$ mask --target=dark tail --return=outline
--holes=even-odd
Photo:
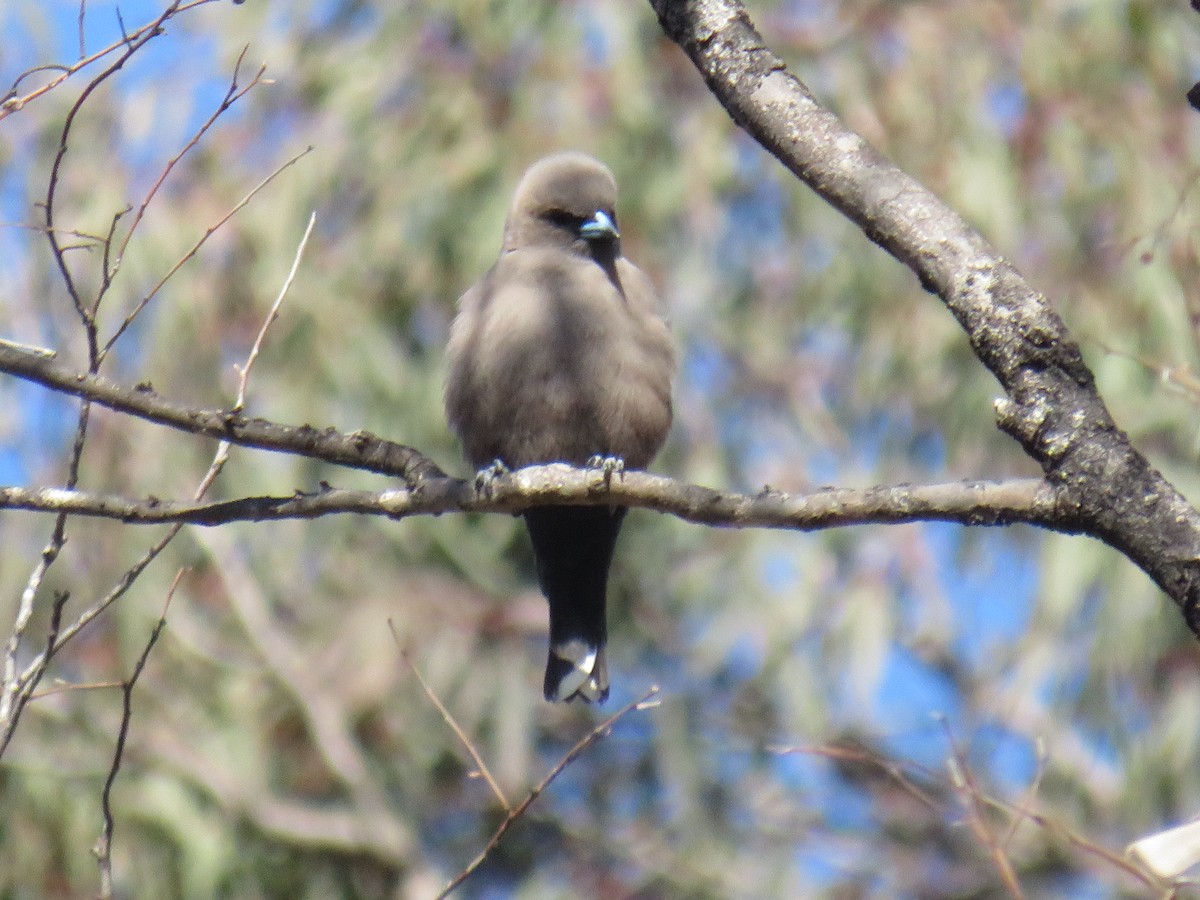
[[[550,617],[550,644],[543,691],[548,701],[568,701],[578,697],[590,702],[606,700],[609,690],[605,656],[607,579],[617,537],[626,511],[624,507],[572,507],[550,506],[529,509],[523,514],[532,540],[540,586],[549,603]]]

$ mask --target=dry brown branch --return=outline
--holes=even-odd
[[[85,398],[117,411],[124,412],[183,431],[229,441],[236,444],[309,456],[338,464],[394,476],[415,483],[420,477],[443,474],[439,468],[413,448],[382,440],[366,432],[341,434],[331,429],[319,430],[311,426],[282,426],[259,418],[247,418],[233,411],[194,409],[159,396],[147,382],[132,388],[121,386],[99,375],[78,373],[45,353],[0,340],[0,370],[64,393]]]
[[[71,106],[64,121],[48,181],[44,209],[44,232],[65,286],[74,304],[86,337],[90,372],[95,375],[100,363],[94,318],[84,304],[64,258],[66,247],[59,240],[60,233],[54,224],[56,192],[74,120],[94,91],[149,41],[163,32],[163,24],[177,13],[211,1],[201,0],[185,5],[175,0],[153,21],[96,56],[65,70],[55,84],[89,63],[123,47],[125,51],[102,72],[91,80]],[[66,593],[58,595],[52,610],[52,623],[44,649],[19,677],[16,671],[16,659],[33,611],[34,601],[47,572],[57,558],[66,539],[67,515],[59,515],[51,535],[22,593],[13,629],[5,645],[0,687],[0,756],[8,746],[23,708],[43,674],[56,645]],[[77,486],[92,404],[85,397],[78,414],[73,442],[69,454],[65,487],[69,490]],[[12,93],[0,109],[0,119],[43,91],[13,101],[22,76],[17,79]],[[105,265],[113,234],[120,214],[113,217],[108,236],[103,240]]]
[[[23,109],[27,104],[56,88],[77,72],[129,45],[146,37],[148,32],[158,32],[169,18],[217,0],[192,0],[192,2],[173,4],[165,15],[123,36],[120,40],[89,56],[83,56],[82,31],[80,35],[81,58],[70,65],[49,64],[36,66],[21,73],[0,102],[0,120]],[[52,71],[58,73],[53,79],[22,96],[19,92],[22,82],[39,73]],[[81,3],[80,22],[83,16],[83,7]]]
[[[313,150],[313,146],[309,146],[281,164],[264,178],[232,207],[222,218],[207,228],[205,232],[180,258],[140,300],[108,339],[100,352],[101,360],[106,355],[142,312],[173,276],[190,260],[197,254],[210,237],[224,225],[277,177]],[[261,68],[254,81],[255,85],[262,73]]]
[[[19,675],[16,671],[16,656],[33,607],[33,601],[41,576],[60,550],[65,536],[66,513],[60,513],[56,522],[55,532],[39,566],[22,596],[16,624],[6,646],[2,688],[0,692],[0,757],[10,741],[22,712],[55,653],[128,591],[144,570],[179,533],[184,523],[176,523],[135,562],[103,597],[84,610],[72,624],[60,631],[60,616],[66,597],[56,603],[54,620],[44,648]],[[259,350],[267,329],[277,316],[280,305],[293,281],[313,223],[312,217],[299,245],[291,269],[268,313],[255,344],[255,351]],[[193,503],[202,500],[228,460],[229,442],[221,441],[212,462],[193,495]],[[78,470],[90,402],[84,404],[73,450],[68,489],[73,488],[78,476]],[[240,402],[244,403],[247,382],[256,354],[254,350],[241,369]],[[53,358],[40,349],[21,348],[20,352],[51,362]]]
[[[574,745],[516,807],[510,810],[498,827],[487,844],[474,860],[448,883],[438,895],[438,900],[446,897],[471,876],[495,849],[508,831],[526,812],[541,793],[577,758],[600,739],[608,735],[617,722],[632,711],[649,708],[657,704],[653,700],[660,688],[653,685],[641,698],[626,705],[594,728]]]
[[[111,802],[111,792],[120,769],[132,717],[132,695],[133,689],[143,670],[151,652],[166,625],[166,617],[171,601],[185,571],[180,569],[176,574],[167,593],[162,611],[128,679],[120,683],[122,694],[122,714],[112,761],[101,794],[101,808],[103,819],[103,830],[93,849],[98,862],[100,877],[99,897],[103,900],[111,900],[113,893],[112,863],[111,852],[114,824]]]
[[[256,336],[244,365],[238,367],[239,375],[239,386],[233,410],[239,412],[245,408],[249,374],[260,353],[268,331],[273,323],[278,319],[280,308],[297,274],[301,260],[315,224],[316,212],[310,213],[310,218],[295,252],[292,264],[286,277]]]
[[[958,791],[959,787],[952,779],[955,775],[936,772],[910,761],[897,761],[858,742],[803,746],[776,746],[769,748],[772,752],[782,754],[796,753],[826,758],[841,763],[868,766],[882,773],[892,782],[932,810],[945,809],[944,799],[939,799],[938,793],[944,796]],[[1161,891],[1166,888],[1164,882],[1148,870],[1132,862],[1122,854],[1108,849],[1094,839],[1079,833],[1050,817],[1029,808],[1025,803],[1014,805],[981,789],[973,778],[974,801],[1009,817],[1015,822],[1027,821],[1046,832],[1049,837],[1072,847],[1135,879],[1151,890]],[[955,766],[961,771],[967,771],[961,759]]]
[[[487,782],[503,809],[507,812],[513,811],[511,805],[476,747],[445,705],[433,690],[407,652],[400,647],[400,641],[393,621],[389,618],[388,626],[402,658],[412,671],[423,691],[447,724],[453,731],[475,763],[477,772]]]
[[[968,826],[980,845],[986,849],[1005,889],[1014,900],[1023,900],[1025,895],[1008,854],[1004,841],[999,839],[986,817],[981,801],[984,794],[977,782],[972,769],[951,736],[952,752],[947,761],[950,782],[966,815]]]
[[[123,67],[125,63],[149,41],[163,33],[162,24],[178,12],[181,0],[174,0],[155,21],[137,32],[137,37],[129,37],[121,44],[126,48],[115,61],[91,80],[71,106],[64,120],[50,172],[43,208],[46,237],[61,277],[87,335],[89,352],[89,364],[93,372],[98,364],[98,349],[96,343],[94,311],[85,304],[65,259],[64,247],[60,244],[54,222],[56,196],[62,173],[63,162],[68,150],[71,132],[76,118],[93,92]]]
[[[245,47],[237,58],[229,87],[215,110],[199,127],[182,149],[167,161],[155,182],[137,208],[133,218],[116,252],[115,260],[110,258],[117,222],[128,209],[115,215],[107,238],[102,242],[104,250],[100,285],[90,309],[92,320],[97,315],[100,305],[121,266],[130,243],[152,201],[174,168],[187,153],[194,148],[220,117],[238,101],[258,85],[264,83],[262,77],[266,65],[261,66],[249,83],[239,89],[238,80],[241,66],[249,47]],[[98,360],[103,361],[117,340],[152,299],[148,295],[122,323],[100,352]],[[182,264],[181,260],[152,292],[156,292]],[[191,255],[200,247],[198,243],[192,250]],[[227,218],[215,226],[220,227]],[[200,243],[210,235],[206,234]]]

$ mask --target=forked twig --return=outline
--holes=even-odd
[[[123,34],[122,39],[70,65],[46,64],[33,67],[21,73],[0,101],[0,120],[23,109],[28,103],[56,88],[72,75],[144,36],[147,31],[161,29],[166,19],[217,0],[192,0],[192,2],[173,5],[167,18],[160,17],[128,34]],[[38,72],[59,72],[55,78],[22,96],[18,94],[22,81]]]
[[[1027,820],[1048,834],[1132,877],[1151,889],[1161,889],[1162,882],[1145,869],[1125,858],[1121,853],[1112,851],[1085,835],[1077,833],[1061,823],[1028,807],[1025,800],[1020,807],[987,793],[973,783],[974,799],[979,803],[1018,820]],[[768,749],[779,754],[802,754],[868,765],[881,771],[891,780],[932,810],[944,808],[942,802],[914,782],[906,769],[935,782],[941,774],[911,762],[895,762],[867,748],[840,744],[811,746],[775,746]],[[960,790],[960,785],[944,783],[950,790]]]
[[[111,900],[113,893],[111,847],[114,828],[114,819],[111,806],[111,791],[121,767],[122,759],[132,717],[132,691],[146,664],[150,654],[166,624],[167,611],[185,570],[180,568],[176,574],[168,591],[161,614],[128,679],[120,683],[122,694],[122,715],[112,762],[101,795],[101,809],[104,822],[102,832],[93,850],[98,862],[100,877],[99,897],[103,900]]]
[[[60,632],[56,623],[43,649],[18,676],[15,670],[16,652],[25,627],[21,614],[31,615],[33,595],[45,569],[57,554],[62,544],[61,528],[65,527],[66,514],[58,516],[55,537],[44,551],[43,560],[22,597],[18,621],[5,652],[3,690],[0,694],[0,757],[11,739],[21,712],[53,656],[91,622],[128,591],[142,572],[182,530],[184,523],[176,523],[129,568],[107,594],[81,613],[73,623]],[[314,223],[312,216],[283,287],[272,305],[254,349],[260,351],[266,328],[277,318],[280,305],[295,276],[300,257]],[[225,465],[229,454],[229,444],[221,441],[208,470],[193,494],[193,499],[197,501],[203,498]],[[241,376],[239,395],[243,403],[250,370],[256,353],[240,368]],[[72,484],[77,477],[78,460],[81,454],[81,431],[77,432],[76,449],[71,470]],[[89,404],[84,403],[84,423]],[[61,605],[56,605],[56,614],[61,614]]]
[[[441,900],[446,897],[466,880],[473,872],[477,870],[496,847],[510,828],[523,815],[542,792],[578,757],[600,739],[608,734],[618,721],[632,711],[649,708],[658,704],[650,702],[660,691],[656,684],[650,688],[644,696],[626,705],[596,727],[576,743],[518,805],[509,812],[478,856],[445,886],[437,896]]]
[[[142,298],[137,305],[126,317],[103,347],[103,353],[107,354],[112,347],[132,324],[137,317],[181,267],[196,255],[209,238],[279,175],[314,149],[311,145],[304,150],[287,160],[268,175],[252,189],[216,223],[208,227],[201,237]]]
[[[174,168],[186,154],[194,148],[222,114],[258,85],[264,83],[265,64],[261,66],[249,83],[239,89],[238,79],[242,63],[249,48],[247,44],[238,55],[229,87],[215,110],[198,128],[186,144],[166,164],[138,207],[111,264],[108,259],[112,236],[111,232],[105,246],[104,268],[101,284],[92,306],[93,317],[97,312],[100,304],[122,264],[129,244],[143,219],[149,206]],[[101,355],[101,359],[108,353],[120,332],[105,345]],[[113,224],[115,230],[115,218]]]
[[[175,0],[150,24],[137,32],[139,37],[120,42],[126,48],[117,59],[89,82],[72,105],[66,115],[51,168],[43,208],[46,236],[61,276],[87,334],[90,366],[95,367],[98,363],[94,315],[84,303],[75,280],[66,264],[64,249],[59,243],[54,223],[56,195],[62,172],[63,161],[66,156],[75,119],[93,92],[124,66],[127,61],[147,43],[162,32],[162,24],[179,10],[180,0]]]

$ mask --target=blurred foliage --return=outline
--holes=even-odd
[[[495,258],[509,194],[525,165],[552,148],[577,147],[607,160],[620,182],[624,248],[661,286],[682,349],[676,427],[658,470],[711,485],[751,490],[1031,474],[1031,463],[991,424],[995,386],[940,303],[735,128],[646,7],[617,1],[253,2],[205,6],[176,21],[89,99],[76,119],[57,204],[64,227],[104,234],[117,210],[138,203],[224,94],[237,55],[249,45],[240,83],[265,59],[271,80],[232,108],[171,174],[131,243],[100,320],[109,333],[187,250],[275,167],[312,145],[184,265],[118,346],[106,374],[206,408],[232,403],[237,374],[314,209],[318,227],[251,381],[249,412],[281,421],[369,430],[420,448],[449,469],[466,473],[441,415],[441,350],[456,298]],[[611,603],[614,708],[661,683],[662,705],[630,716],[561,776],[462,891],[465,896],[995,896],[1003,886],[944,770],[953,755],[985,790],[1109,848],[1200,811],[1200,655],[1172,605],[1127,560],[1092,540],[1043,533],[904,526],[807,535],[720,531],[635,512],[619,549]],[[149,636],[177,568],[187,570],[135,696],[126,758],[114,791],[117,890],[134,897],[427,897],[475,857],[500,819],[498,804],[402,660],[387,624],[515,800],[606,713],[541,702],[545,615],[520,522],[502,516],[392,522],[369,517],[186,530],[125,597],[56,660],[50,677],[82,685],[126,678]],[[1178,375],[1197,365],[1196,116],[1183,102],[1200,56],[1200,20],[1183,3],[788,2],[751,5],[768,43],[852,126],[974,221],[1054,302],[1082,343],[1116,419],[1186,495],[1198,499],[1196,395]],[[0,769],[0,898],[77,896],[95,891],[99,800],[121,714],[119,690],[56,691],[30,705]],[[87,82],[85,72],[0,124],[0,334],[84,359],[77,321],[41,235],[11,225],[37,221],[64,116]],[[190,497],[215,445],[98,409],[83,461],[83,486],[135,496]],[[0,472],[16,484],[61,484],[75,405],[0,379]],[[1054,830],[992,821],[1030,896],[1118,896],[1140,885]],[[44,635],[52,591],[70,590],[69,615],[100,598],[162,531],[74,520],[29,632]],[[19,2],[1,8],[0,84],[32,65],[76,57],[75,4]],[[380,487],[378,477],[238,448],[214,496],[284,493],[317,485]],[[10,622],[51,520],[0,513],[0,622]],[[120,37],[111,3],[86,4],[89,51]],[[812,751],[841,741],[897,762],[894,770]],[[76,249],[67,258],[85,290],[98,285],[98,254]]]

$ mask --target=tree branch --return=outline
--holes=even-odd
[[[1181,608],[1190,629],[1200,637],[1200,515],[1131,444],[1112,419],[1096,389],[1093,376],[1058,315],[1009,262],[947,205],[883,156],[816,101],[807,88],[765,44],[739,0],[650,0],[667,35],[685,51],[731,117],[799,178],[860,227],[869,238],[911,269],[926,289],[940,297],[966,331],[976,355],[998,380],[1008,395],[995,403],[998,422],[1039,464],[1055,489],[1067,528],[1096,536],[1135,561]]]
[[[230,522],[312,518],[349,513],[387,516],[394,519],[459,511],[516,513],[537,504],[590,505],[618,504],[664,512],[693,523],[720,526],[813,530],[851,525],[939,520],[971,525],[1029,524],[1069,531],[1072,511],[1061,508],[1052,484],[1041,479],[870,487],[865,489],[829,488],[807,494],[793,495],[767,489],[754,496],[718,491],[635,470],[607,483],[602,471],[552,464],[521,469],[494,479],[480,492],[471,483],[446,476],[427,477],[414,486],[374,492],[328,488],[286,497],[249,497],[214,503],[131,499],[76,490],[0,488],[0,509],[15,509],[116,519],[129,524],[187,523],[212,527]]]
[[[119,385],[100,375],[77,373],[58,362],[51,354],[0,339],[0,370],[58,391],[91,400],[100,405],[190,433],[204,435],[237,444],[316,458],[337,464],[401,478],[412,484],[422,477],[443,475],[442,471],[430,460],[412,448],[378,438],[366,432],[343,434],[331,429],[319,430],[309,425],[287,426],[229,411],[194,409],[161,397],[147,382],[132,388]]]

